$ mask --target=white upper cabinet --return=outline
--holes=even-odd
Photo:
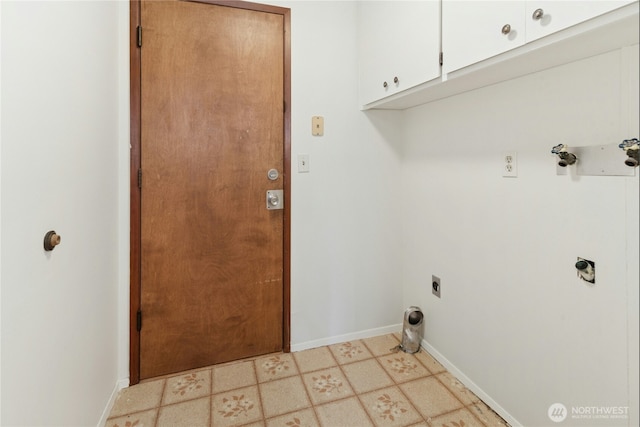
[[[489,58],[566,28],[570,27],[634,2],[634,0],[549,0],[545,1],[533,0],[494,1],[476,0],[442,0],[442,38],[444,58],[443,73],[448,73]]]
[[[359,1],[358,37],[360,101],[365,105],[440,77],[439,55],[440,51],[440,0],[428,0],[426,1]]]
[[[634,1],[635,0],[573,0],[559,1],[548,0],[546,1],[526,1],[526,28],[527,42],[532,41],[558,31],[588,20],[621,7]]]
[[[521,1],[477,1],[443,0],[442,9],[442,37],[444,61],[443,68],[443,73],[447,73],[491,57],[525,44],[525,3]]]
[[[359,95],[363,109],[404,109],[481,87],[628,46],[638,45],[640,0],[448,0],[392,1],[359,0],[358,8]],[[443,66],[439,62],[440,51],[443,55]]]

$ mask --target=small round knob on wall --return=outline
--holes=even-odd
[[[505,24],[502,28],[501,30],[502,34],[508,35],[511,31],[511,26],[509,24]]]
[[[56,233],[56,232],[52,230],[46,233],[44,239],[44,247],[45,251],[49,251],[53,250],[56,246],[60,244],[61,240],[61,236]]]
[[[543,9],[539,9],[541,8],[537,9],[533,12],[532,17],[535,20],[540,20],[543,18],[544,14],[544,13]]]
[[[399,83],[399,81],[398,77],[394,77],[394,83],[397,84]]]
[[[385,82],[383,82],[383,87],[386,89],[388,86],[388,84],[385,80]]]

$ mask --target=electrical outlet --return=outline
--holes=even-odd
[[[502,177],[518,177],[517,160],[517,153],[512,151],[502,152]]]
[[[441,297],[441,281],[439,277],[432,275],[432,294],[439,298]]]

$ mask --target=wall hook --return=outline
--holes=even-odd
[[[56,246],[60,244],[61,240],[61,236],[56,233],[55,231],[51,230],[45,234],[44,241],[44,247],[45,251],[52,251],[55,247]]]
[[[640,162],[639,155],[639,147],[640,149],[639,140],[636,138],[623,140],[618,147],[624,150],[628,157],[625,161],[625,164],[630,167],[638,167]]]
[[[575,163],[577,159],[575,155],[567,151],[568,147],[564,144],[558,144],[552,148],[551,153],[559,156],[559,160],[558,161],[558,165],[562,167],[566,167],[567,165],[571,165]]]

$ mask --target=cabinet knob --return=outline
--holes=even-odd
[[[501,30],[502,34],[506,35],[510,33],[511,31],[511,26],[509,24],[505,24],[502,28]]]
[[[535,20],[539,20],[543,18],[544,13],[543,9],[539,8],[533,12],[532,17]]]
[[[399,83],[399,81],[398,77],[394,77],[394,83],[397,84]]]
[[[383,87],[386,89],[388,86],[388,84],[385,80],[385,82],[383,82]]]

